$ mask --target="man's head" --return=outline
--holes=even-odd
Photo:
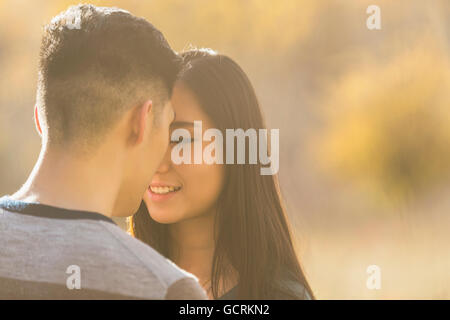
[[[168,127],[173,118],[173,111],[169,102],[173,83],[179,70],[179,58],[159,31],[144,19],[138,18],[123,10],[115,8],[102,8],[90,5],[80,5],[71,7],[57,16],[45,27],[41,45],[36,110],[36,119],[46,148],[51,150],[55,149],[78,156],[88,157],[107,143],[117,149],[117,156],[124,159],[123,185],[121,185],[113,214],[120,215],[130,215],[138,208],[140,200],[150,181],[152,175],[163,156],[168,144]]]

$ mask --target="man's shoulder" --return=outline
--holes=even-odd
[[[68,275],[66,271],[69,266],[77,266],[81,273],[81,286],[85,290],[145,299],[165,299],[172,288],[191,287],[193,296],[201,289],[195,277],[177,266],[149,246],[128,234],[108,219],[94,219],[87,214],[74,218],[69,211],[55,217],[50,215],[46,207],[29,208],[18,213],[18,206],[10,207],[4,204],[0,206],[0,241],[7,245],[0,247],[0,254],[4,263],[0,265],[0,277],[26,281],[26,283],[42,282],[65,286]]]
[[[180,268],[171,261],[163,256],[153,248],[133,237],[115,225],[112,225],[104,222],[100,222],[113,238],[122,246],[121,249],[127,252],[127,263],[133,262],[133,263],[141,266],[147,270],[149,274],[153,274],[163,284],[168,287],[173,283],[184,278],[191,278],[196,280],[195,276]]]
[[[206,299],[206,295],[198,283],[197,278],[193,275],[180,268],[171,261],[163,256],[154,249],[141,241],[133,237],[118,227],[104,222],[100,222],[117,241],[125,252],[127,257],[122,263],[126,263],[127,267],[134,266],[134,275],[144,282],[148,281],[157,284],[160,288],[160,299]]]

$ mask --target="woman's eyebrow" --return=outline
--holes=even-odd
[[[193,122],[185,121],[174,121],[171,125],[171,127],[185,127],[194,126],[194,123]]]

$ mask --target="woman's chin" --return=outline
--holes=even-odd
[[[160,211],[162,212],[154,212],[160,210],[153,210],[151,211],[149,210],[151,218],[157,222],[163,224],[170,224],[175,223],[179,221],[179,218],[175,215],[171,213],[166,211],[167,212]]]

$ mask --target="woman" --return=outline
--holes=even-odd
[[[139,210],[130,220],[130,231],[136,237],[150,245],[182,268],[195,275],[211,299],[312,299],[313,295],[297,258],[281,199],[276,176],[260,174],[261,164],[174,164],[171,159],[171,148],[181,141],[172,141],[165,158],[154,176],[149,189]],[[201,119],[203,132],[209,128],[217,128],[225,135],[225,129],[261,129],[265,127],[260,108],[253,88],[244,72],[234,61],[225,56],[216,54],[210,50],[201,49],[188,51],[182,54],[185,65],[174,88],[171,102],[176,115],[171,131],[183,127],[193,136],[193,122]]]

